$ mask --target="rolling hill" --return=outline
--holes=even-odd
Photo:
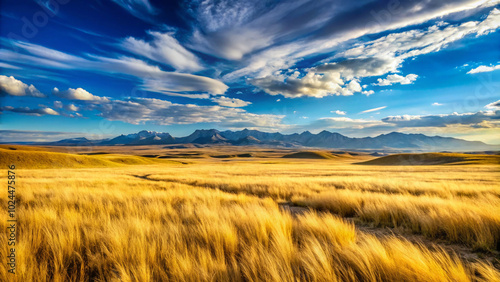
[[[334,159],[339,157],[337,156],[326,152],[314,151],[300,151],[302,152],[298,152],[285,155],[281,158],[287,158],[306,159]]]
[[[5,167],[14,163],[18,169],[30,169],[53,168],[74,168],[97,167],[116,167],[126,165],[151,164],[159,162],[169,162],[164,160],[153,159],[137,156],[111,154],[93,155],[83,155],[64,153],[46,151],[42,151],[44,148],[20,147],[7,147],[2,146],[0,149],[0,166]]]
[[[358,163],[364,165],[436,165],[451,165],[474,164],[500,164],[500,155],[474,155],[468,154],[446,153],[424,153],[422,154],[396,154],[382,157],[364,162]]]

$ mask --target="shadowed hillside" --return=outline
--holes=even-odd
[[[364,162],[359,163],[357,164],[370,165],[438,165],[451,164],[455,165],[470,164],[500,164],[500,156],[496,155],[475,155],[465,154],[443,153],[424,153],[422,154],[396,154],[382,157]]]
[[[326,152],[312,151],[302,151],[304,152],[300,152],[288,154],[283,156],[283,158],[289,158],[308,159],[334,159],[338,157],[338,156]]]
[[[125,165],[152,164],[152,163],[161,162],[161,160],[156,160],[135,156],[129,156],[108,154],[87,156],[88,155],[81,155],[43,151],[38,151],[27,146],[28,150],[24,150],[24,148],[8,149],[0,148],[0,164],[3,168],[14,163],[17,168],[28,169],[53,168],[73,168],[96,167],[111,167]]]

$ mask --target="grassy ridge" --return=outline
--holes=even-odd
[[[283,158],[288,158],[307,159],[332,159],[339,158],[339,156],[331,154],[331,153],[320,151],[305,151],[303,152],[299,152],[288,154],[283,156]]]
[[[449,153],[424,153],[422,154],[397,154],[386,156],[360,163],[358,164],[371,165],[431,165],[452,164],[456,165],[471,164],[500,164],[500,155],[484,155]]]
[[[15,164],[18,169],[33,169],[56,168],[76,168],[99,167],[117,167],[123,165],[132,165],[151,164],[163,162],[160,160],[147,158],[136,156],[114,155],[109,154],[92,156],[53,152],[49,152],[36,150],[23,150],[19,149],[13,150],[8,148],[6,149],[0,148],[0,167],[6,167],[11,164]],[[169,161],[163,161],[164,163]]]

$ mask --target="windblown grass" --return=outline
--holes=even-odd
[[[490,165],[395,167],[363,166],[329,160],[288,160],[282,159],[221,161],[217,159],[200,159],[187,164],[137,157],[131,160],[149,160],[141,165],[125,165],[120,163],[137,164],[124,156],[111,154],[86,156],[72,155],[71,161],[94,167],[50,170],[20,168],[17,172],[18,232],[16,280],[24,281],[500,281],[499,270],[485,261],[469,262],[436,246],[431,248],[391,236],[379,238],[357,230],[353,223],[340,217],[351,217],[375,226],[402,227],[433,239],[442,238],[484,251],[498,250],[500,227],[500,186],[498,182],[499,167]],[[311,211],[295,217],[279,209],[278,201],[293,202],[321,212]],[[1,255],[0,281],[9,281],[5,256]],[[0,213],[7,214],[7,195],[5,189],[0,194]],[[0,233],[0,247],[3,255],[7,249],[6,233]],[[107,163],[85,163],[80,157],[100,160]],[[6,221],[0,221],[0,228],[7,229]],[[7,182],[4,172],[0,181]]]
[[[500,185],[496,179],[500,172],[496,166],[429,166],[416,169],[408,167],[383,167],[344,165],[334,165],[320,161],[310,161],[309,163],[267,164],[252,163],[222,164],[215,166],[204,165],[182,168],[184,173],[176,172],[176,169],[151,174],[147,178],[154,180],[185,184],[198,187],[216,189],[232,193],[244,193],[261,197],[270,197],[276,200],[291,201],[299,205],[332,212],[341,216],[356,217],[375,226],[404,227],[414,232],[433,238],[442,238],[452,242],[463,243],[479,250],[499,250],[500,230]]]
[[[206,189],[178,183],[151,181],[130,176],[131,173],[144,173],[151,170],[165,170],[171,168],[163,166],[88,169],[46,170],[22,171],[21,185],[18,191],[18,211],[19,227],[17,253],[17,281],[298,281],[470,281],[474,279],[489,281],[498,276],[498,271],[484,263],[471,264],[463,262],[457,257],[442,250],[431,250],[394,237],[379,239],[356,231],[354,225],[330,214],[307,213],[295,218],[279,209],[277,203],[270,198],[263,199],[247,195],[226,193],[215,189]],[[0,280],[7,280],[5,257],[1,257]],[[3,196],[0,202],[2,213],[7,207]],[[2,233],[0,240],[3,249],[6,244],[6,238]],[[7,224],[2,220],[0,228],[5,229]],[[43,175],[46,181],[39,182]]]
[[[500,200],[495,197],[484,197],[475,201],[465,200],[453,200],[424,196],[420,197],[409,195],[392,195],[344,190],[323,193],[307,198],[297,198],[293,200],[295,203],[317,209],[330,211],[343,216],[358,217],[365,222],[372,223],[376,226],[404,227],[416,233],[423,234],[430,238],[443,238],[452,242],[466,244],[478,250],[500,250]]]

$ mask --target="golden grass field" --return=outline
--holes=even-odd
[[[1,145],[0,149],[1,181],[7,185],[7,165],[15,163],[17,179],[16,187],[18,226],[17,243],[17,271],[15,275],[7,273],[6,258],[7,247],[6,220],[0,221],[2,258],[0,281],[500,281],[500,175],[499,156],[433,154],[431,162],[441,165],[396,165],[393,161],[364,154],[322,152],[304,152],[245,147],[221,147],[172,149],[159,146],[141,147],[99,147],[90,152],[85,148],[70,148],[71,154],[64,153],[69,148],[57,147],[47,148]],[[427,156],[393,157],[411,164],[426,163]],[[1,189],[0,204],[2,219],[7,213],[7,189]]]

